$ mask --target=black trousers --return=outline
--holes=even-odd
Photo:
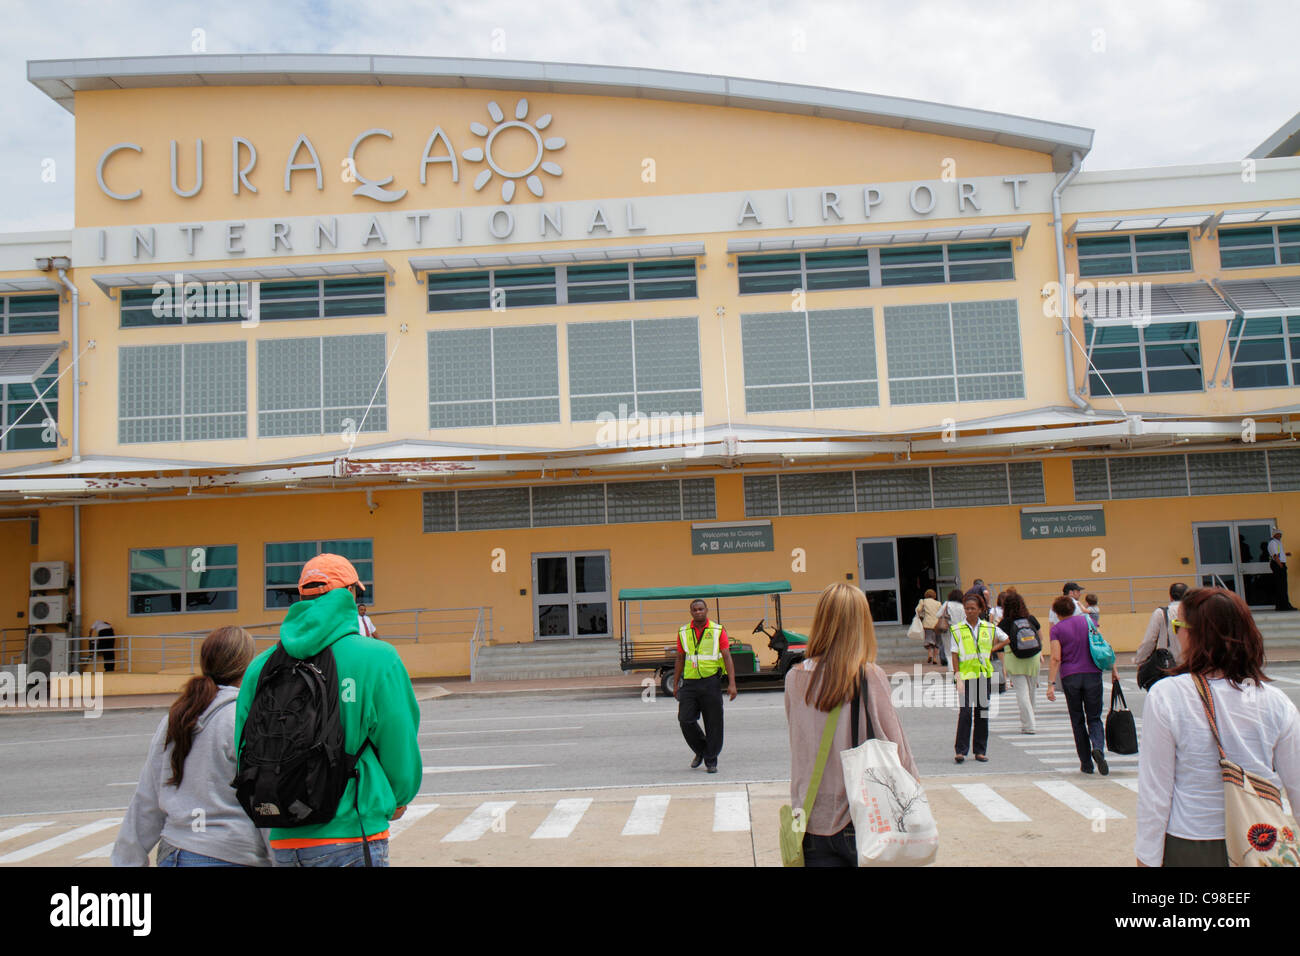
[[[703,755],[706,766],[716,766],[723,742],[723,699],[721,679],[721,671],[709,677],[696,679],[682,679],[678,694],[678,719],[686,741],[696,755]],[[702,732],[698,723],[702,715],[704,727]]]
[[[959,712],[954,753],[966,755],[971,744],[973,722],[973,750],[976,755],[986,755],[989,732],[989,722],[988,718],[991,695],[991,679],[986,677],[962,680],[959,695]]]
[[[1105,750],[1104,726],[1101,719],[1102,703],[1102,676],[1100,672],[1073,674],[1061,677],[1061,685],[1065,696],[1078,755],[1083,769],[1091,770],[1093,766],[1092,749]]]
[[[1271,569],[1272,573],[1275,598],[1275,610],[1280,611],[1293,610],[1289,597],[1286,566],[1274,562]]]
[[[803,839],[804,865],[808,868],[818,867],[827,868],[856,868],[858,864],[855,830],[851,822],[837,834],[826,836],[806,832]]]

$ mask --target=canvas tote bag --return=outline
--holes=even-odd
[[[852,703],[852,730],[853,748],[840,753],[856,838],[859,866],[924,866],[934,861],[938,847],[937,826],[923,789],[901,764],[896,743],[875,737],[869,714],[867,718],[867,740],[859,747],[859,712],[867,694],[866,673],[859,674],[859,688]]]
[[[1297,847],[1297,824],[1293,817],[1284,813],[1279,789],[1268,781],[1246,771],[1227,758],[1218,733],[1213,697],[1207,681],[1201,674],[1194,674],[1194,680],[1219,752],[1224,792],[1225,830],[1228,860],[1232,866],[1300,866],[1300,851]]]
[[[803,839],[819,788],[832,743],[842,705],[838,705],[828,714],[814,770],[804,802],[801,819],[797,819],[790,804],[780,807],[780,842],[783,864],[787,867],[804,867]]]

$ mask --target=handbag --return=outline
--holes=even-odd
[[[1129,755],[1139,753],[1138,740],[1134,715],[1127,705],[1121,685],[1118,681],[1113,681],[1109,709],[1105,724],[1105,737],[1107,749],[1114,754]],[[1118,700],[1119,708],[1115,707]]]
[[[1094,663],[1103,673],[1109,671],[1114,667],[1115,657],[1114,652],[1091,617],[1085,615],[1087,620],[1089,647],[1091,657]]]
[[[1194,674],[1193,678],[1219,752],[1224,792],[1225,836],[1228,860],[1232,866],[1300,866],[1300,850],[1297,846],[1297,824],[1294,817],[1284,812],[1279,788],[1263,778],[1249,772],[1227,758],[1218,733],[1213,698],[1208,682],[1202,674]]]
[[[828,715],[819,750],[817,760],[802,810],[802,815],[797,821],[790,805],[780,807],[780,843],[783,865],[787,867],[804,867],[803,840],[831,747],[841,708],[838,704]]]
[[[858,716],[867,693],[865,672],[860,672],[859,683],[852,705],[852,732],[853,748],[840,754],[854,828],[859,866],[922,866],[934,862],[939,841],[936,823],[923,788],[900,763],[896,742],[875,738],[869,712],[867,716],[867,741],[858,746]]]
[[[1168,646],[1169,624],[1168,607],[1162,607],[1166,626],[1165,630],[1166,646],[1161,648],[1157,639],[1157,649],[1139,666],[1137,680],[1139,688],[1147,691],[1159,680],[1167,676],[1169,671],[1176,667],[1176,662]]]
[[[938,633],[944,633],[949,631],[950,625],[948,618],[948,606],[946,602],[941,615],[937,618],[934,630]]]

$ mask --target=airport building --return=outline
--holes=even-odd
[[[202,56],[29,62],[28,79],[75,118],[75,227],[65,232],[0,235],[0,380],[5,410],[0,452],[0,664],[25,656],[31,627],[68,635],[69,663],[85,655],[91,622],[113,625],[118,674],[186,670],[196,635],[236,622],[269,636],[293,599],[301,564],[322,549],[350,556],[365,582],[379,634],[396,638],[413,676],[468,675],[475,648],[570,641],[617,651],[621,588],[790,580],[786,626],[806,625],[815,592],[846,579],[867,591],[877,624],[906,626],[925,587],[1017,586],[1040,618],[1068,579],[1099,595],[1108,637],[1129,650],[1171,581],[1226,584],[1262,610],[1275,602],[1265,547],[1274,526],[1300,537],[1300,185],[1300,115],[1240,162],[1081,172],[1094,131],[1054,122],[860,93],[702,75],[564,64],[394,57]]]

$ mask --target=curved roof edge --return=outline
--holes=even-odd
[[[880,95],[768,81],[661,70],[579,64],[458,58],[313,54],[205,55],[28,61],[28,80],[70,112],[74,112],[74,94],[81,91],[196,86],[302,85],[384,85],[441,88],[529,90],[569,94],[619,96],[752,109],[820,117],[980,141],[1049,154],[1057,171],[1069,168],[1072,153],[1087,154],[1094,136],[1091,129],[986,111]]]
[[[1276,131],[1267,139],[1248,154],[1246,158],[1251,159],[1282,157],[1290,157],[1300,153],[1300,113],[1298,113]]]

